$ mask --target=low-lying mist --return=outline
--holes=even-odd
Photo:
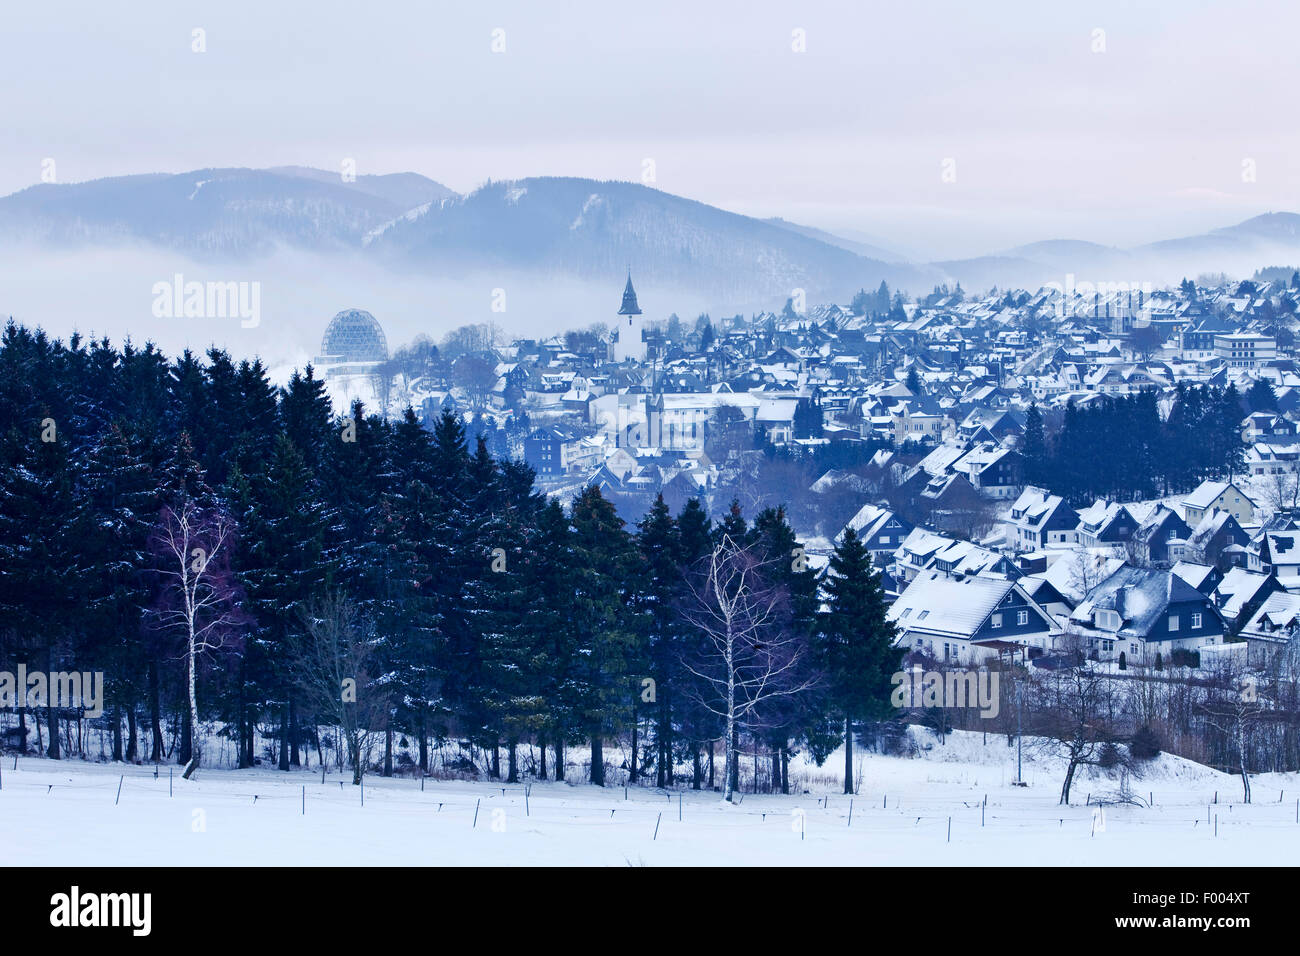
[[[353,254],[324,255],[284,249],[259,261],[199,262],[180,254],[144,247],[89,248],[51,251],[9,246],[0,248],[0,315],[66,340],[73,332],[141,344],[151,340],[168,355],[219,346],[238,358],[260,356],[278,383],[316,357],[327,322],[341,309],[356,308],[372,312],[385,331],[390,351],[423,333],[438,342],[449,330],[469,323],[495,323],[505,341],[519,337],[545,337],[600,322],[615,324],[623,286],[521,273],[478,273],[452,278],[394,272]],[[689,320],[709,306],[699,293],[638,285],[638,295],[648,320],[664,319],[673,312]],[[202,293],[194,302],[198,315],[184,309],[194,283],[218,288],[217,310]],[[220,294],[231,289],[228,301]]]

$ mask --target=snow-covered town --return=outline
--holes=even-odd
[[[1014,641],[1050,653],[1066,633],[1079,633],[1096,661],[1152,665],[1182,652],[1264,668],[1291,639],[1300,609],[1300,455],[1300,375],[1294,352],[1300,320],[1300,273],[1273,270],[1253,279],[1158,290],[1123,283],[1121,288],[1012,290],[976,295],[944,288],[913,302],[883,286],[846,303],[746,316],[648,319],[630,277],[612,319],[547,339],[494,344],[490,327],[460,329],[441,343],[341,358],[324,370],[345,397],[360,392],[420,409],[427,421],[452,408],[500,452],[525,458],[545,493],[565,499],[594,484],[632,517],[661,495],[677,509],[696,496],[718,513],[736,499],[752,508],[784,504],[813,564],[824,563],[847,527],[866,542],[911,647],[959,663],[979,663]],[[1201,447],[1183,445],[1161,425],[1202,391],[1223,400]],[[1118,399],[1151,405],[1104,427],[1129,432],[1094,446],[1077,418]],[[986,617],[1010,594],[1031,610],[990,634]],[[968,621],[919,622],[954,601],[973,605]],[[1132,447],[1140,475],[1126,488],[1113,455]],[[345,311],[331,323],[327,343],[358,313]],[[1003,588],[978,594],[971,579],[997,579]],[[1211,426],[1224,433],[1224,452],[1209,447]],[[1155,465],[1181,456],[1184,466],[1163,475]]]

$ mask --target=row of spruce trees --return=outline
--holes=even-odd
[[[699,679],[711,647],[684,609],[706,560],[724,540],[755,555],[765,586],[781,591],[780,619],[768,623],[799,651],[782,680],[789,689],[746,714],[739,729],[771,755],[774,782],[786,788],[790,755],[806,747],[820,762],[856,722],[884,717],[897,661],[879,580],[860,541],[848,532],[821,576],[808,566],[783,508],[768,508],[748,520],[737,504],[715,520],[696,499],[674,515],[660,497],[639,522],[627,526],[595,486],[564,506],[537,493],[527,464],[493,456],[485,439],[467,441],[465,424],[449,411],[426,423],[409,409],[396,422],[366,413],[359,403],[340,418],[310,366],[276,389],[259,360],[236,360],[220,350],[170,360],[152,346],[50,338],[10,322],[0,340],[0,666],[104,672],[113,759],[191,762],[200,735],[190,716],[186,629],[175,626],[184,596],[169,576],[168,530],[180,513],[234,529],[212,560],[210,621],[219,637],[194,665],[198,719],[229,736],[241,767],[255,764],[257,738],[275,740],[281,770],[299,766],[329,716],[305,690],[303,649],[327,600],[342,596],[368,629],[371,688],[383,687],[384,712],[371,728],[384,736],[383,770],[392,773],[394,735],[417,742],[419,769],[430,769],[430,745],[455,740],[489,755],[490,773],[517,779],[521,743],[540,747],[539,776],[564,775],[568,746],[590,747],[590,781],[606,782],[605,744],[631,739],[628,778],[711,786],[713,747],[723,733],[715,685]],[[56,758],[74,715],[49,707],[34,716]]]
[[[1079,507],[1100,497],[1133,500],[1189,491],[1206,478],[1227,478],[1242,471],[1245,448],[1241,426],[1248,409],[1235,385],[1222,386],[1177,384],[1163,414],[1157,389],[1146,389],[1124,396],[1102,396],[1083,407],[1070,400],[1053,430],[1035,404],[1028,409],[1022,449],[1026,482],[1047,488]]]

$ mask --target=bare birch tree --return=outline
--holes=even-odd
[[[811,686],[811,680],[801,676],[799,665],[807,649],[801,640],[786,627],[788,596],[782,587],[772,585],[770,570],[752,547],[744,547],[725,534],[694,575],[689,576],[681,614],[698,631],[699,639],[692,651],[683,656],[683,667],[700,682],[692,694],[697,702],[725,722],[724,800],[733,800],[738,731],[742,726],[751,731],[758,725],[757,710],[774,698],[797,694]]]
[[[234,524],[229,515],[219,508],[204,508],[188,498],[175,506],[164,507],[153,535],[153,551],[161,557],[158,572],[163,582],[163,602],[157,613],[163,627],[182,631],[186,644],[190,745],[190,758],[182,773],[188,780],[201,764],[201,741],[197,700],[197,669],[204,654],[234,647],[243,620],[238,603],[239,590],[227,560],[234,541]]]
[[[1251,788],[1249,766],[1250,745],[1255,726],[1265,715],[1265,708],[1260,699],[1259,683],[1257,677],[1230,659],[1216,669],[1203,709],[1206,722],[1222,734],[1230,752],[1235,752],[1238,772],[1242,780],[1244,803],[1251,803]]]

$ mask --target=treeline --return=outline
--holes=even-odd
[[[1162,417],[1155,389],[1148,389],[1126,396],[1103,397],[1082,407],[1070,400],[1056,432],[1051,435],[1037,406],[1028,409],[1023,447],[1025,476],[1028,483],[1048,488],[1074,505],[1085,505],[1100,497],[1129,500],[1189,491],[1206,478],[1226,478],[1242,470],[1245,447],[1240,431],[1245,412],[1237,387],[1189,386],[1181,382],[1175,389],[1168,414]]]
[[[278,768],[300,767],[308,750],[345,752],[359,781],[370,735],[382,746],[381,772],[395,772],[394,738],[414,740],[419,769],[429,770],[431,744],[457,741],[482,755],[492,774],[517,780],[521,743],[541,749],[537,776],[563,778],[567,747],[589,747],[591,782],[605,783],[607,742],[628,741],[627,777],[671,785],[685,764],[693,787],[714,785],[714,743],[726,751],[724,790],[735,789],[740,735],[770,754],[775,787],[788,787],[788,758],[800,747],[823,759],[855,724],[887,714],[890,675],[898,666],[879,582],[862,544],[849,534],[823,577],[810,568],[782,507],[766,508],[748,520],[736,504],[716,522],[695,499],[674,515],[661,499],[630,527],[594,486],[564,507],[535,493],[529,466],[492,455],[484,436],[468,442],[464,423],[447,411],[428,428],[409,408],[397,422],[366,413],[359,403],[340,418],[310,366],[277,390],[259,361],[237,361],[219,350],[169,360],[155,349],[73,338],[66,344],[10,323],[0,340],[0,661],[46,670],[103,670],[113,759],[199,763],[203,724],[230,738],[241,768],[261,760],[256,741],[274,740]],[[50,706],[33,715],[50,757],[62,753],[60,729],[81,716]]]

